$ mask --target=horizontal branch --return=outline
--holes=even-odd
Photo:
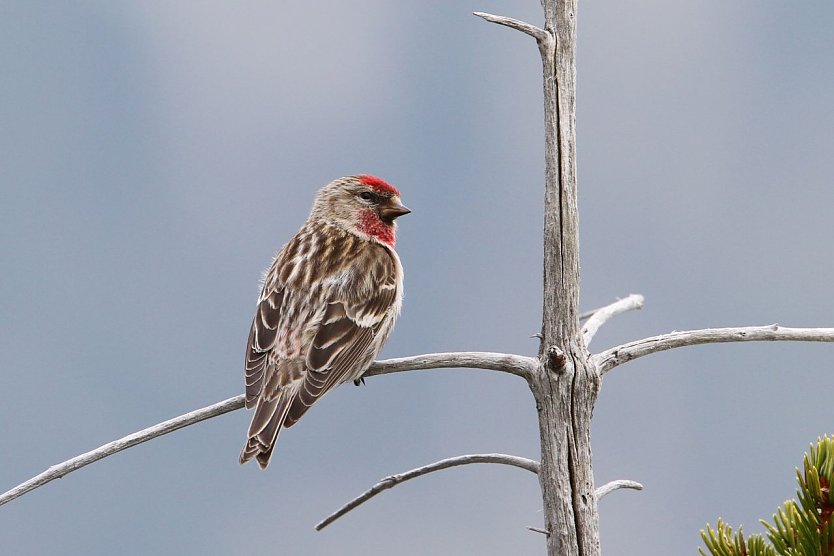
[[[385,477],[359,496],[353,499],[315,526],[315,530],[320,530],[350,511],[384,491],[411,479],[436,471],[462,465],[481,463],[494,463],[515,466],[538,474],[539,462],[516,456],[501,454],[470,454],[446,459],[402,473]]]
[[[788,328],[775,324],[767,326],[705,329],[673,332],[630,342],[610,349],[593,356],[594,363],[598,366],[600,374],[604,374],[614,368],[624,363],[646,355],[675,348],[700,344],[757,341],[793,341],[834,342],[834,328]]]
[[[598,501],[613,491],[620,489],[628,489],[641,490],[643,489],[643,485],[637,482],[629,480],[615,480],[610,482],[609,482],[595,490],[595,495]]]
[[[474,15],[483,19],[489,22],[505,26],[522,32],[529,35],[537,40],[540,44],[552,41],[551,35],[545,30],[525,22],[515,19],[503,16],[499,16],[482,12],[473,12]]]
[[[591,341],[601,326],[615,316],[628,311],[642,308],[644,300],[643,296],[638,294],[632,294],[626,297],[597,310],[592,314],[582,328],[581,332],[586,346],[590,344]]]
[[[0,506],[52,481],[97,461],[142,443],[190,425],[242,408],[244,404],[244,394],[217,403],[182,415],[152,426],[101,446],[95,449],[53,466],[38,475],[0,495]],[[528,357],[507,354],[483,352],[454,352],[420,355],[374,362],[364,376],[374,376],[406,371],[439,368],[455,368],[466,367],[500,371],[528,378],[537,365],[536,360]]]
[[[407,371],[446,368],[475,368],[505,372],[528,379],[537,367],[538,361],[531,357],[500,353],[486,352],[449,352],[420,355],[374,362],[364,376],[368,377]]]

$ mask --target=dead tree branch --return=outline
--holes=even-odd
[[[601,326],[613,317],[625,312],[642,308],[644,300],[643,296],[638,294],[632,294],[624,298],[597,310],[590,316],[582,328],[582,333],[585,344],[589,345],[591,341]]]
[[[489,22],[505,26],[519,31],[529,35],[537,40],[537,42],[542,43],[552,40],[551,36],[547,31],[525,22],[512,18],[490,14],[482,12],[474,12],[472,14]]]
[[[365,492],[350,501],[316,525],[315,530],[321,530],[336,520],[382,492],[392,488],[406,481],[437,471],[462,465],[491,463],[515,466],[538,474],[540,466],[538,462],[521,457],[503,454],[470,454],[446,459],[402,473],[388,476],[382,479]],[[625,480],[616,480],[608,483],[599,488],[594,492],[598,500],[615,490],[624,488],[642,490],[643,486],[635,481]],[[543,529],[528,527],[529,530],[549,534]]]
[[[152,439],[204,420],[242,408],[244,404],[244,395],[240,395],[206,407],[196,410],[163,422],[111,442],[59,464],[53,466],[38,475],[0,495],[0,505],[5,504],[55,479],[59,479],[72,472],[104,458]]]
[[[702,344],[756,341],[789,341],[834,342],[834,328],[788,328],[774,324],[766,326],[700,329],[698,330],[678,331],[634,341],[609,349],[593,356],[593,360],[602,375],[615,367],[643,356],[675,348]]]
[[[244,404],[244,396],[240,395],[182,415],[152,426],[101,446],[95,449],[53,466],[36,476],[0,495],[0,506],[52,481],[97,461],[142,443],[190,425],[242,408]],[[528,379],[532,371],[538,363],[534,358],[508,354],[484,352],[452,352],[420,355],[374,362],[365,376],[376,376],[406,371],[445,368],[478,368],[504,372]]]
[[[515,466],[538,474],[539,466],[538,462],[517,456],[501,454],[470,454],[446,459],[402,473],[388,476],[382,479],[368,490],[350,501],[338,510],[327,517],[315,526],[315,530],[320,530],[339,518],[380,493],[411,479],[437,471],[457,466],[480,463],[494,463]]]
[[[641,490],[643,489],[643,485],[637,482],[629,480],[614,480],[596,489],[595,494],[598,501],[615,490],[622,489],[628,489]]]
[[[599,307],[594,309],[593,309],[582,312],[578,315],[580,322],[582,322],[586,321],[596,313],[605,307]]]
[[[369,377],[408,371],[444,368],[474,368],[504,372],[528,379],[538,364],[537,360],[531,357],[501,353],[485,352],[451,352],[447,353],[436,353],[384,360],[373,363],[364,376]]]
[[[594,309],[585,311],[579,314],[578,317],[580,321],[581,322],[585,321],[595,314],[595,313],[601,309],[601,308],[602,307]]]

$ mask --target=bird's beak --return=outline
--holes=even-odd
[[[380,217],[384,220],[388,221],[392,221],[396,218],[405,214],[409,214],[411,210],[404,206],[400,201],[398,197],[392,197],[387,204],[380,207],[379,210]]]

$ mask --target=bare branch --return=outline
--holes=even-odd
[[[643,489],[643,485],[637,482],[629,480],[614,480],[596,489],[595,494],[597,501],[612,492],[619,489],[628,489],[641,490]]]
[[[98,448],[51,467],[42,473],[6,492],[0,496],[0,506],[37,488],[55,479],[61,478],[71,472],[109,456],[136,445],[204,420],[242,408],[244,404],[244,395],[240,395],[201,409],[196,410],[163,422],[108,443]]]
[[[473,12],[474,15],[490,22],[509,27],[529,35],[537,40],[540,44],[549,42],[553,40],[551,35],[545,30],[525,22],[515,19],[503,16],[499,16],[482,12]]]
[[[685,331],[679,331],[638,340],[612,348],[592,357],[602,375],[617,366],[637,358],[650,354],[675,348],[700,344],[755,341],[795,341],[834,342],[834,328],[788,328],[775,324],[767,326],[705,329]]]
[[[536,527],[531,526],[527,526],[527,529],[533,532],[535,532],[543,534],[547,536],[550,536],[550,532],[544,529]]]
[[[638,294],[632,294],[627,297],[601,308],[595,311],[582,328],[581,332],[586,346],[589,345],[599,328],[609,320],[615,316],[628,311],[642,308],[644,300],[643,296]]]
[[[579,313],[578,318],[580,322],[585,321],[595,314],[597,312],[603,308],[601,307]]]
[[[78,469],[121,451],[195,423],[242,408],[244,404],[244,396],[240,395],[168,420],[103,445],[95,449],[53,466],[38,475],[0,495],[0,506],[33,490],[55,479],[61,478]],[[527,378],[538,363],[535,359],[517,355],[483,352],[453,352],[421,355],[373,362],[365,376],[373,376],[413,370],[420,370],[436,368],[454,368],[467,367],[501,371]]]
[[[530,357],[502,353],[482,352],[452,352],[448,353],[438,353],[383,360],[373,363],[364,376],[369,377],[406,371],[445,368],[477,368],[505,372],[527,379],[538,366],[538,361]]]
[[[538,474],[539,462],[516,456],[501,454],[470,454],[446,459],[399,474],[389,476],[384,478],[360,495],[349,502],[315,526],[315,530],[320,530],[347,513],[382,492],[411,479],[436,471],[462,465],[481,463],[495,463],[515,466]]]

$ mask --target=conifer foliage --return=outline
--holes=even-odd
[[[796,469],[799,486],[797,493],[798,502],[790,499],[772,516],[772,523],[760,520],[767,530],[766,538],[761,535],[752,535],[745,539],[741,528],[736,532],[719,518],[715,530],[709,525],[700,533],[709,553],[699,549],[702,556],[801,556],[834,556],[834,524],[831,519],[834,514],[834,491],[831,487],[834,476],[834,439],[826,435],[810,447],[810,452],[805,454],[803,469]]]

